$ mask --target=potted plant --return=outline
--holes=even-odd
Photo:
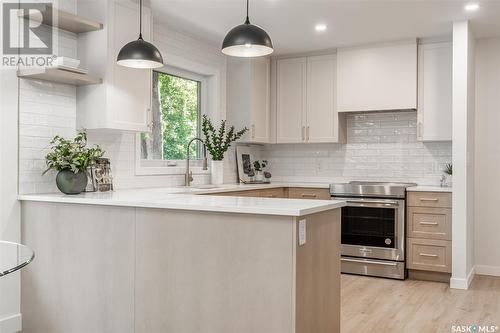
[[[202,130],[205,138],[204,142],[206,147],[212,158],[211,165],[211,178],[212,184],[223,184],[223,160],[225,152],[228,150],[232,143],[242,137],[248,130],[246,127],[239,131],[236,131],[234,126],[229,127],[229,129],[226,128],[226,120],[222,121],[218,129],[215,128],[211,120],[205,115],[203,115],[202,126]]]
[[[445,174],[446,178],[446,185],[451,187],[452,185],[452,178],[453,168],[452,163],[447,163],[445,166],[444,170],[443,170]]]
[[[88,180],[87,175],[87,168],[91,162],[95,161],[103,155],[104,151],[97,145],[92,148],[87,148],[87,135],[85,129],[77,133],[76,137],[72,140],[65,139],[57,135],[50,142],[51,151],[45,157],[47,168],[43,174],[53,169],[58,171],[56,178],[56,184],[59,190],[66,194],[78,194],[84,191],[87,185]]]
[[[268,164],[268,161],[266,160],[255,160],[253,164],[255,172],[255,176],[257,181],[263,181],[264,179],[264,168],[266,168]]]

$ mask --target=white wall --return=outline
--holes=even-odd
[[[427,143],[417,142],[416,133],[417,116],[415,111],[410,112],[375,112],[352,114],[347,114],[347,144],[313,144],[269,145],[265,146],[265,156],[270,162],[270,170],[275,181],[300,181],[339,182],[353,180],[361,180],[414,182],[427,185],[439,185],[444,165],[452,160],[451,152],[452,148],[451,142],[433,142]]]
[[[475,158],[474,162],[475,174],[475,186],[474,190],[475,204],[475,261],[477,274],[500,275],[500,218],[498,212],[498,205],[500,201],[500,179],[499,175],[500,167],[500,38],[478,40],[476,51],[476,79]]]
[[[17,200],[18,160],[18,149],[17,151],[18,132],[17,121],[18,123],[17,102],[18,82],[15,69],[0,68],[0,179],[0,240],[4,240],[16,242],[20,242],[20,206]],[[13,332],[19,330],[21,326],[20,305],[20,278],[19,273],[14,273],[8,276],[0,278],[0,332]]]
[[[474,128],[475,86],[474,39],[467,21],[453,23],[453,30],[453,157],[453,189],[452,236],[453,240],[452,245],[452,277],[450,283],[451,288],[467,289],[474,275],[474,252],[473,243],[474,199],[473,195],[474,187],[474,173],[473,169],[474,149]]]

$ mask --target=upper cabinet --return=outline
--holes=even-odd
[[[271,125],[270,102],[270,59],[265,57],[259,58],[247,59],[235,58],[229,57],[227,61],[227,96],[228,122],[238,128],[247,127],[249,130],[241,140],[245,142],[260,143],[271,143]]]
[[[342,138],[340,134],[339,118],[335,108],[336,55],[327,55],[325,56],[317,56],[287,59],[281,59],[277,61],[276,124],[277,122],[276,139],[277,143],[324,142],[340,142]]]
[[[417,129],[417,139],[421,141],[443,141],[452,140],[452,43],[435,43],[419,45],[418,76],[418,107],[417,116],[418,120]]]
[[[306,89],[307,62],[306,58],[296,58],[292,59],[277,60],[277,74],[276,123],[277,127],[276,132],[276,137],[277,143],[290,143],[305,142],[306,135],[305,130]]]
[[[103,78],[103,85],[77,87],[77,126],[89,129],[107,129],[131,131],[150,131],[151,111],[152,70],[127,68],[116,64],[116,58],[122,46],[138,37],[139,10],[138,3],[126,0],[103,0],[101,1],[82,1],[78,3],[78,14],[97,19],[104,23],[104,29],[99,31],[81,34],[78,39],[78,54],[84,67],[92,68],[97,75]],[[145,40],[151,41],[151,15],[149,9],[144,9],[143,14],[143,35]]]
[[[344,112],[413,109],[417,109],[417,45],[415,41],[404,43],[390,44],[367,47],[360,47],[339,49],[337,53],[337,111]]]

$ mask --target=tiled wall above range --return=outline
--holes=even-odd
[[[417,141],[417,116],[416,111],[399,112],[351,113],[347,115],[347,144],[320,144],[266,145],[265,153],[269,162],[274,181],[323,181],[330,182],[355,180],[390,181],[408,181],[422,184],[435,185],[439,184],[440,178],[445,163],[451,162],[452,154],[452,143],[448,141],[422,143]]]

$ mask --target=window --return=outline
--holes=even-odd
[[[203,78],[192,73],[173,70],[168,73],[153,71],[152,116],[152,133],[142,133],[140,137],[141,149],[141,159],[150,160],[182,160],[186,158],[187,144],[192,138],[200,136],[200,125],[202,84]],[[201,148],[198,142],[191,144],[190,158],[195,159],[199,158]]]

